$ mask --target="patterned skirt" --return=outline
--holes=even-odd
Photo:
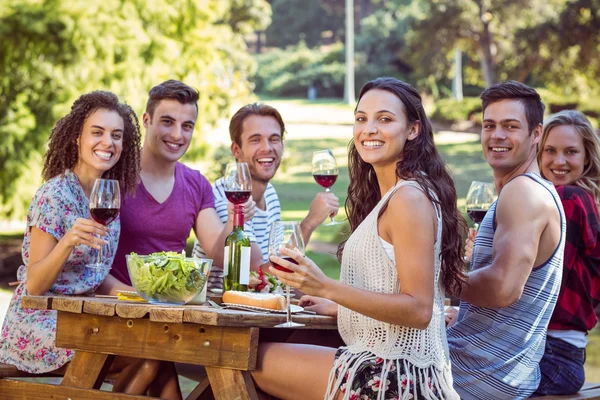
[[[403,360],[387,360],[368,353],[352,354],[345,348],[341,348],[336,352],[334,368],[330,377],[329,391],[325,399],[334,398],[338,388],[343,394],[343,400],[370,400],[439,399],[457,399],[458,396],[451,386],[451,382],[441,382],[435,377],[436,373],[428,373],[431,368],[423,369],[417,368]]]

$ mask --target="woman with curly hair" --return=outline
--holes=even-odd
[[[595,309],[600,303],[598,266],[600,262],[600,224],[598,218],[598,207],[600,203],[600,139],[587,118],[579,111],[565,110],[551,116],[545,121],[537,159],[543,176],[554,184],[563,205],[567,222],[567,230],[561,286],[557,302],[549,323],[544,354],[540,362],[541,380],[535,395],[566,395],[578,392],[585,382],[584,366],[588,332],[594,328],[598,321]]]
[[[294,271],[287,273],[271,269],[283,282],[304,292],[301,305],[320,314],[337,316],[339,331],[346,345],[337,350],[318,346],[278,343],[260,344],[257,370],[252,374],[260,389],[279,398],[326,399],[406,399],[459,399],[453,385],[444,324],[444,304],[445,290],[452,292],[460,288],[463,281],[461,231],[466,231],[466,224],[457,208],[453,181],[434,144],[432,128],[424,111],[420,95],[412,86],[393,78],[379,78],[369,82],[362,88],[355,111],[354,134],[349,147],[349,169],[350,181],[346,209],[352,233],[349,239],[340,246],[341,274],[339,282],[329,278],[309,259],[294,251],[281,251],[296,261],[298,265],[273,256],[270,260]]]
[[[101,178],[119,180],[122,193],[133,193],[139,179],[140,159],[140,133],[137,117],[128,105],[120,103],[116,95],[103,91],[96,91],[83,95],[75,101],[69,113],[58,121],[51,133],[43,171],[44,183],[34,196],[29,209],[22,250],[23,262],[17,273],[19,284],[15,291],[1,331],[0,362],[12,364],[21,370],[31,373],[63,372],[75,353],[71,350],[56,347],[56,311],[26,309],[22,307],[22,295],[79,295],[92,292],[99,287],[110,268],[98,267],[95,262],[100,246],[108,245],[102,255],[102,266],[111,266],[114,257],[120,231],[120,222],[118,218],[107,227],[89,218],[89,199],[95,180]],[[115,390],[141,394],[145,393],[161,367],[160,362],[121,358],[113,363],[112,371],[123,371],[115,385]]]

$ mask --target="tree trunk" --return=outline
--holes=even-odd
[[[492,33],[490,32],[489,23],[493,17],[490,13],[487,12],[487,8],[485,4],[485,0],[480,0],[479,3],[480,15],[480,19],[482,23],[482,30],[479,36],[478,41],[480,52],[481,67],[486,86],[489,87],[495,83],[496,83],[495,68],[495,61],[492,52]]]
[[[256,51],[257,54],[261,54],[262,50],[262,37],[263,31],[259,30],[257,31],[255,31],[256,37],[256,43],[255,47]]]

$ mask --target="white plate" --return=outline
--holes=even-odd
[[[228,308],[233,308],[248,311],[270,312],[275,313],[280,313],[285,314],[288,310],[276,310],[260,307],[228,303],[221,303]],[[304,311],[303,307],[297,305],[291,304],[291,313],[298,313]]]

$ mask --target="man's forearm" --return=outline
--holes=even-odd
[[[498,271],[494,271],[491,267],[485,267],[469,273],[467,276],[467,283],[463,285],[459,298],[475,306],[493,308],[501,308],[506,307],[514,303],[518,298],[515,299],[515,289]]]
[[[302,233],[305,246],[307,245],[313,232],[316,228],[318,225],[313,224],[305,218],[305,219],[301,221],[300,226]]]

